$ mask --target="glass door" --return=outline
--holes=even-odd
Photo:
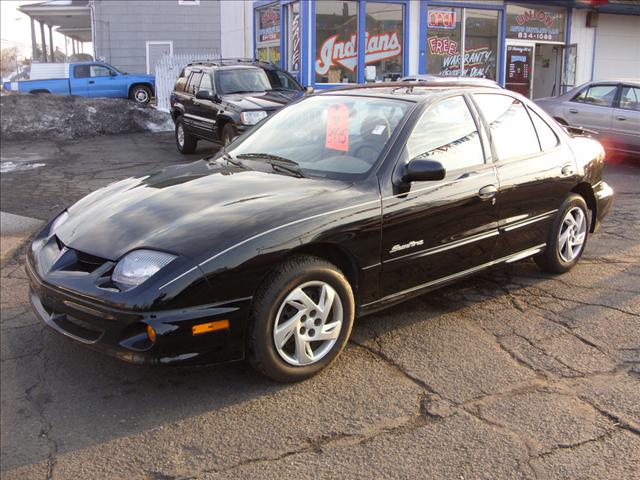
[[[506,48],[506,64],[505,87],[510,90],[517,92],[531,99],[532,91],[532,84],[535,53],[535,45],[507,41]]]

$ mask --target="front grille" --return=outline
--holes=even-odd
[[[95,256],[76,250],[72,250],[76,256],[76,261],[74,265],[75,271],[81,271],[91,273],[108,261],[107,260],[99,257]]]
[[[50,249],[49,250],[42,263],[46,271],[63,271],[92,273],[107,262],[109,260],[67,247],[59,238],[54,237],[55,241],[49,243],[46,248]]]

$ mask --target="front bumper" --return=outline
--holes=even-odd
[[[596,232],[599,230],[601,223],[604,218],[609,212],[613,203],[614,191],[605,181],[601,181],[593,187],[594,194],[596,201],[596,213],[593,226],[593,231]]]
[[[244,359],[244,329],[251,298],[239,299],[227,302],[172,310],[143,312],[122,310],[96,302],[82,294],[48,284],[41,279],[27,257],[26,268],[31,288],[30,297],[33,308],[46,325],[64,336],[81,344],[131,363],[154,365],[165,364],[210,364]],[[223,319],[229,320],[229,328],[193,336],[192,326]],[[151,342],[146,332],[147,325],[151,325],[157,334],[156,342]]]

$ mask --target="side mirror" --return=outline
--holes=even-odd
[[[406,165],[402,177],[402,181],[405,183],[409,183],[415,181],[430,181],[441,180],[445,178],[446,170],[444,166],[439,162],[436,161],[423,159],[417,157],[410,160]]]
[[[198,90],[198,91],[195,96],[196,99],[212,101],[218,103],[220,102],[220,97],[218,94],[214,94],[212,91],[208,90]]]
[[[308,94],[313,94],[314,92],[314,87],[310,86],[308,86],[305,88],[305,92]]]

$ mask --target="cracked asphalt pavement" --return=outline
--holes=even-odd
[[[3,257],[1,276],[1,475],[3,479],[62,478],[193,479],[244,478],[537,478],[639,478],[640,467],[640,164],[608,165],[604,176],[616,191],[615,206],[599,234],[590,237],[583,259],[573,271],[560,277],[541,273],[531,260],[500,268],[357,321],[348,348],[331,368],[311,380],[293,385],[278,385],[260,376],[243,364],[188,369],[133,366],[87,350],[46,329],[29,309],[23,261],[25,233],[17,247]],[[139,134],[59,143],[1,144],[2,161],[14,163],[1,177],[2,211],[43,220],[85,194],[114,180],[186,160],[175,151],[171,134]],[[204,143],[192,159],[214,149]]]

